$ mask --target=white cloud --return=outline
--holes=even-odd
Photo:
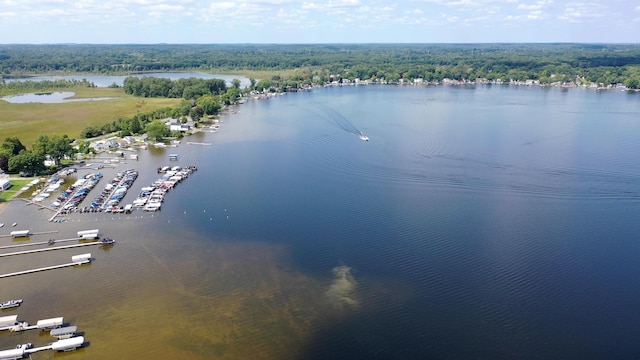
[[[581,2],[573,2],[565,5],[564,13],[559,16],[559,19],[563,20],[567,20],[571,22],[581,22],[586,19],[593,18],[599,18],[603,17],[606,12],[607,8],[605,6],[598,3],[592,2],[585,3]]]
[[[159,11],[170,11],[174,12],[183,11],[184,7],[181,5],[175,5],[162,4],[155,6],[152,7],[151,6],[152,10]]]
[[[235,8],[235,3],[231,2],[214,2],[210,4],[210,9],[215,11],[218,10],[227,10]]]

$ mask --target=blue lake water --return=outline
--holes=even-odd
[[[634,358],[640,354],[640,256],[638,211],[640,203],[640,94],[522,87],[414,87],[364,86],[324,88],[249,102],[223,118],[220,131],[196,135],[186,141],[213,142],[212,146],[186,145],[140,152],[140,161],[121,165],[142,170],[134,189],[147,185],[170,153],[179,154],[179,165],[197,165],[199,170],[169,194],[159,214],[135,213],[131,216],[74,214],[67,223],[51,225],[44,220],[32,220],[32,228],[59,229],[60,235],[95,226],[120,241],[110,250],[92,250],[96,260],[89,268],[54,271],[0,280],[3,291],[29,300],[20,308],[29,319],[67,315],[85,331],[92,344],[81,350],[83,358],[298,358],[302,359],[549,358]],[[24,219],[24,204],[12,203],[0,216],[5,224]],[[20,342],[16,335],[0,334],[3,349]],[[0,270],[15,269],[23,260],[6,258]],[[52,263],[59,254],[42,256],[33,261]],[[361,141],[352,130],[365,133],[371,141]]]

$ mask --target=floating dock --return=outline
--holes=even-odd
[[[37,321],[36,325],[30,325],[24,321],[21,322],[15,321],[15,325],[7,327],[2,328],[2,330],[9,330],[13,332],[18,332],[36,329],[49,330],[61,327],[64,321],[63,317],[57,317],[55,318],[45,319]]]
[[[44,267],[27,270],[10,273],[0,275],[0,278],[3,278],[15,276],[27,274],[44,271],[62,268],[78,265],[83,265],[91,262],[91,254],[85,254],[83,255],[77,255],[72,257],[72,262],[64,264]],[[82,259],[74,261],[73,258],[78,256]]]
[[[74,248],[87,246],[98,245],[105,245],[106,243],[102,241],[91,241],[93,242],[82,243],[78,244],[66,245],[54,247],[41,248],[41,249],[26,250],[8,253],[0,254],[0,258],[12,256],[22,255],[42,252],[49,251]]]
[[[32,242],[9,245],[0,246],[0,249],[5,249],[18,248],[34,246],[41,245],[49,245],[57,243],[62,242],[76,241],[83,240],[83,238],[77,237],[78,238],[60,239],[51,239],[47,241]]]

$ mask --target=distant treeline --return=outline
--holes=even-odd
[[[94,83],[84,80],[53,80],[33,81],[29,80],[25,81],[20,81],[0,82],[0,95],[12,94],[24,92],[43,91],[47,91],[53,89],[60,89],[78,87],[95,87]]]
[[[624,83],[635,88],[640,80],[640,46],[630,44],[375,44],[262,45],[258,44],[212,45],[0,45],[0,74],[7,76],[19,74],[37,74],[58,72],[108,74],[133,72],[197,70],[205,71],[236,70],[261,70],[274,71],[298,69],[298,81],[320,82],[328,80],[331,74],[350,79],[383,79],[390,80],[422,78],[431,81],[447,78],[460,80],[478,78],[512,80],[538,80],[542,82],[571,81],[578,77],[590,82],[609,84]]]
[[[590,82],[608,84],[624,83],[636,89],[640,83],[640,47],[632,44],[333,44],[287,45],[265,44],[207,45],[78,45],[61,44],[57,45],[0,45],[0,74],[7,76],[18,74],[71,73],[120,74],[130,72],[197,70],[206,71],[235,70],[259,70],[274,71],[298,69],[296,82],[324,82],[333,74],[350,79],[383,79],[390,80],[422,78],[430,82],[449,78],[457,80],[483,78],[521,81],[531,79],[542,82],[569,81],[580,78]]]

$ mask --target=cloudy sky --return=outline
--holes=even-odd
[[[366,43],[379,42],[390,43],[541,42],[581,42],[640,43],[640,0],[395,0],[163,0],[0,0],[0,43],[300,43]]]

